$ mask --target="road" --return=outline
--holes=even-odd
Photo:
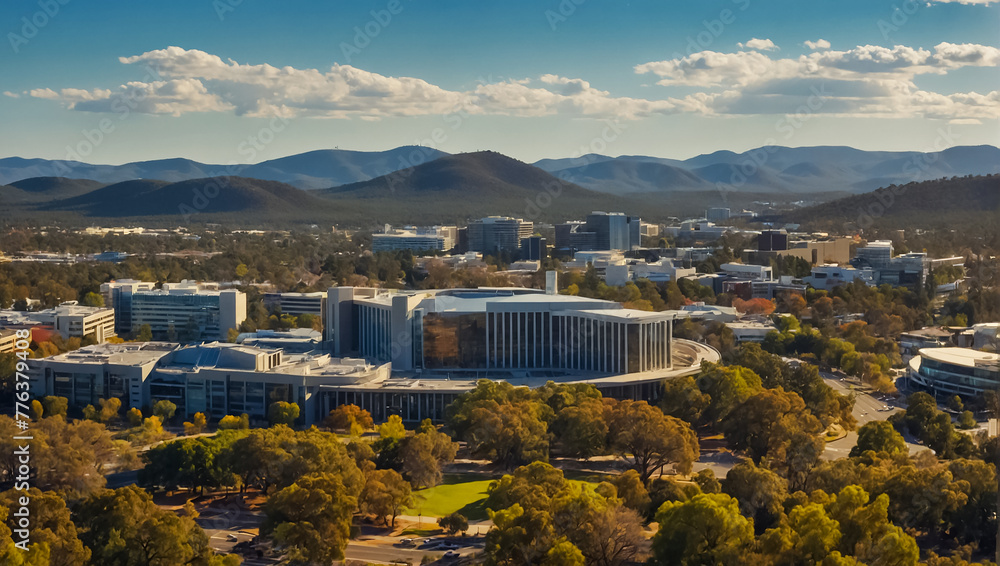
[[[855,402],[853,413],[859,427],[876,420],[886,420],[893,414],[905,408],[905,401],[901,399],[884,401],[876,398],[878,393],[867,394],[850,388],[850,383],[841,380],[833,374],[825,372],[820,372],[821,376],[827,384],[839,393],[846,395],[855,393]],[[832,460],[847,457],[856,444],[858,436],[856,431],[850,431],[844,438],[828,443],[822,457],[827,460]],[[913,454],[926,448],[917,444],[907,442],[909,453]]]

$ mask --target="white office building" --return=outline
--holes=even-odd
[[[131,333],[133,329],[131,325],[132,321],[131,304],[130,300],[123,300],[123,293],[133,294],[139,292],[153,291],[156,287],[156,282],[147,282],[131,279],[114,280],[102,284],[100,290],[105,302],[105,306],[114,309],[116,317],[115,328],[116,333],[123,336]]]
[[[456,245],[457,227],[451,226],[416,227],[409,226],[399,230],[394,230],[387,226],[385,232],[381,234],[373,234],[372,239],[372,248],[374,252],[405,250],[421,251],[430,250],[445,251],[450,250]]]
[[[237,329],[247,316],[246,294],[237,290],[204,290],[197,285],[183,284],[164,284],[163,289],[131,293],[128,289],[122,291],[120,302],[131,315],[131,327],[134,331],[147,324],[151,327],[154,339],[163,340],[189,342],[208,340],[226,340],[229,329]]]
[[[38,327],[58,332],[63,339],[74,337],[82,338],[89,335],[99,344],[115,336],[115,311],[109,308],[81,306],[75,301],[69,301],[50,309],[32,312],[25,312],[6,310],[0,312],[0,326],[11,328],[31,328]]]

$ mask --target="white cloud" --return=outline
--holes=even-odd
[[[917,88],[915,78],[921,75],[942,75],[963,67],[1000,67],[1000,49],[986,45],[941,43],[931,49],[864,45],[845,50],[818,50],[804,55],[783,57],[761,52],[774,42],[754,38],[746,43],[748,50],[731,53],[704,51],[673,59],[635,65],[635,73],[655,75],[658,85],[693,89],[681,96],[650,99],[616,96],[582,79],[551,74],[479,84],[469,90],[451,90],[414,77],[389,77],[347,65],[334,65],[326,70],[240,63],[201,51],[171,47],[119,59],[123,64],[147,66],[147,78],[110,88],[38,88],[20,93],[3,94],[59,101],[72,110],[109,113],[131,112],[177,116],[189,113],[229,112],[245,116],[270,116],[375,120],[388,117],[442,115],[453,113],[531,117],[555,115],[631,119],[659,114],[696,113],[708,115],[777,114],[793,113],[822,100],[814,112],[841,116],[922,117],[952,120],[986,120],[1000,117],[1000,98],[996,92],[939,94]],[[810,43],[819,47],[828,42],[818,40]]]
[[[819,50],[828,49],[831,47],[831,43],[824,39],[819,39],[815,41],[806,40],[803,45],[811,50]]]
[[[58,92],[47,89],[32,90],[31,97],[63,100],[71,109],[99,112],[115,112],[125,101],[140,100],[128,106],[135,112],[178,115],[190,112],[234,111],[237,115],[266,116],[378,119],[393,116],[443,115],[461,110],[471,114],[492,114],[522,116],[538,116],[560,113],[599,117],[633,118],[654,113],[680,111],[683,101],[663,100],[654,101],[613,96],[582,79],[545,75],[536,80],[520,79],[481,85],[470,91],[451,91],[414,77],[389,77],[347,65],[335,65],[327,70],[242,64],[203,51],[170,47],[120,59],[121,64],[145,64],[159,80],[130,83],[114,89],[64,89]]]
[[[929,0],[927,4],[940,3],[955,3],[965,5],[982,5],[987,6],[994,3],[1000,2],[1000,0]]]
[[[3,94],[11,98],[19,98],[20,94],[9,91],[4,91]]]
[[[811,112],[843,116],[913,117],[978,120],[1000,118],[1000,101],[995,92],[984,94],[972,92],[945,95],[918,89],[914,82],[915,76],[931,74],[941,75],[962,67],[994,67],[1000,65],[1000,49],[985,45],[941,43],[930,50],[899,45],[891,47],[866,45],[840,51],[824,50],[796,57],[774,58],[758,51],[743,51],[734,53],[700,52],[681,58],[638,65],[633,69],[640,74],[651,73],[659,77],[657,84],[664,86],[690,86],[722,90],[717,92],[704,92],[694,97],[708,113],[720,115],[733,114],[773,114],[794,113],[806,108]]]
[[[768,39],[763,39],[753,38],[745,43],[739,43],[737,44],[740,49],[748,49],[762,51],[766,51],[779,50],[778,46],[774,44],[772,40]]]
[[[991,67],[1000,66],[1000,48],[975,44],[955,44],[944,42],[935,46],[935,60],[941,65],[954,67],[969,66],[978,66]]]

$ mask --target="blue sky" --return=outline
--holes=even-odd
[[[740,151],[763,145],[845,145],[874,150],[928,150],[948,146],[1000,143],[1000,4],[995,0],[953,0],[945,2],[728,0],[685,2],[571,0],[486,2],[399,0],[276,3],[245,0],[146,2],[59,0],[8,0],[0,8],[6,39],[0,49],[4,75],[0,98],[0,156],[68,158],[104,164],[180,156],[212,163],[254,162],[319,148],[379,150],[417,142],[450,152],[491,149],[528,161],[591,152],[684,158],[721,149]]]

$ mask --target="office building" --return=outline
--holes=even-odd
[[[778,262],[782,261],[787,257],[795,257],[806,261],[813,265],[826,264],[841,264],[848,263],[851,259],[851,246],[854,241],[850,238],[830,238],[807,240],[789,240],[787,233],[783,230],[762,232],[758,237],[758,250],[743,250],[743,261],[747,263],[755,263],[763,265],[770,265],[772,261]]]
[[[157,285],[153,282],[146,282],[130,279],[114,280],[102,284],[100,290],[105,302],[105,306],[111,308],[115,311],[116,321],[115,331],[118,335],[125,336],[132,332],[131,321],[131,303],[130,299],[123,300],[123,293],[133,293],[141,291],[153,291]]]
[[[80,338],[89,337],[100,344],[115,336],[115,311],[109,308],[83,306],[74,301],[69,301],[52,308],[40,311],[26,312],[6,310],[0,312],[0,327],[11,329],[32,329],[33,339],[45,340],[52,333],[57,333],[64,339],[75,337]],[[43,333],[36,336],[36,331]]]
[[[394,230],[387,226],[385,232],[381,234],[373,234],[372,239],[372,250],[376,252],[404,250],[421,251],[431,250],[440,251],[447,251],[455,248],[457,237],[457,228],[453,226],[446,226],[418,227],[409,226],[399,230]]]
[[[376,362],[391,362],[395,371],[434,370],[481,370],[483,377],[491,370],[582,370],[613,375],[670,369],[672,365],[671,340],[673,315],[625,309],[619,303],[581,297],[541,293],[537,290],[512,288],[465,290],[461,289],[395,293],[371,288],[334,287],[330,289],[327,338],[332,341],[333,355],[357,355]]]
[[[526,324],[515,329],[507,319],[507,330],[489,355],[496,362],[500,353],[506,354],[505,363],[525,365],[532,359],[564,359],[582,367],[637,367],[645,361],[649,369],[638,373],[620,374],[585,369],[571,370],[498,368],[477,373],[451,370],[395,373],[391,363],[335,356],[319,351],[296,352],[262,345],[211,343],[185,346],[169,343],[121,343],[87,347],[61,355],[35,361],[29,374],[33,396],[56,395],[66,397],[74,408],[97,404],[99,399],[120,398],[125,407],[148,407],[163,399],[172,401],[185,419],[199,411],[213,419],[246,413],[258,423],[266,419],[268,406],[277,401],[296,402],[301,409],[300,422],[306,426],[319,422],[333,409],[342,404],[355,404],[370,412],[376,421],[384,421],[391,415],[400,415],[405,422],[418,422],[425,418],[443,422],[447,406],[463,393],[475,388],[479,377],[504,380],[518,386],[539,387],[551,380],[567,383],[593,383],[608,397],[657,400],[663,379],[697,373],[703,361],[718,362],[718,352],[702,344],[680,340],[672,341],[670,350],[657,347],[660,334],[649,334],[657,322],[628,316],[619,309],[597,309],[610,318],[565,316],[551,328],[565,328],[564,339],[575,336],[576,342],[561,341],[562,349],[550,350],[530,343],[533,336],[540,338],[540,326],[532,328],[528,311],[518,317]],[[440,338],[430,358],[448,351],[448,324],[430,320],[428,331]],[[466,357],[470,340],[462,338],[455,351]],[[674,367],[654,369],[672,359]],[[533,320],[540,325],[549,320],[541,317]]]
[[[856,267],[861,268],[870,267],[874,273],[875,282],[879,285],[883,284],[905,287],[915,291],[923,286],[926,280],[928,269],[932,262],[925,253],[908,253],[893,257],[893,247],[891,241],[872,241],[865,247],[857,248],[855,257],[850,263]]]
[[[596,242],[596,250],[630,250],[640,246],[641,219],[627,216],[622,213],[615,212],[609,213],[595,211],[586,217],[587,231],[595,232]]]
[[[649,262],[634,259],[624,260],[619,264],[607,266],[605,270],[605,282],[611,286],[620,286],[632,281],[643,279],[656,283],[665,283],[671,281],[675,281],[679,278],[696,274],[696,268],[690,268],[678,267],[673,260],[664,258],[657,261]]]
[[[311,293],[264,293],[263,298],[263,305],[270,310],[280,309],[280,313],[296,316],[308,314],[321,318],[324,314],[325,310],[326,292],[313,292]]]
[[[164,284],[161,290],[132,292],[123,288],[119,302],[131,315],[130,329],[134,332],[147,323],[151,328],[154,340],[190,342],[209,340],[226,340],[229,329],[237,329],[247,316],[246,294],[237,290],[207,290],[189,281],[176,284]]]
[[[913,384],[927,389],[935,395],[960,395],[969,399],[981,397],[986,391],[994,391],[1000,388],[1000,355],[967,348],[944,347],[942,348],[924,348],[908,362],[908,376]]]
[[[540,261],[545,260],[548,256],[548,248],[546,238],[538,236],[532,236],[521,240],[521,251],[520,256],[522,260],[531,261]]]
[[[532,222],[516,218],[495,216],[490,216],[470,223],[467,228],[468,251],[491,253],[502,251],[514,252],[518,250],[522,239],[532,236],[533,232],[533,226]]]
[[[710,208],[706,210],[706,220],[713,222],[717,222],[729,220],[731,216],[731,210],[728,208],[720,208]]]
[[[335,359],[323,353],[292,354],[278,349],[215,342],[184,347],[170,343],[149,342],[115,344],[87,347],[68,353],[39,360],[31,370],[31,385],[34,396],[53,395],[66,397],[73,406],[97,405],[99,399],[120,398],[124,407],[149,407],[161,400],[169,400],[177,406],[177,413],[187,418],[199,411],[213,419],[246,413],[255,420],[265,420],[270,404],[278,401],[295,402],[300,406],[302,423],[308,425],[318,422],[332,409],[328,401],[321,407],[319,401],[324,390],[343,388],[359,393],[372,387],[372,383],[388,377],[389,365],[373,366],[357,359]],[[436,419],[443,419],[443,403]],[[387,417],[383,407],[381,418]]]
[[[719,269],[720,273],[731,277],[735,277],[755,281],[773,281],[773,273],[772,268],[768,266],[750,265],[734,263],[727,263],[721,265]]]
[[[579,251],[589,251],[596,250],[596,233],[587,231],[586,223],[579,221],[571,221],[559,224],[554,227],[555,239],[555,248],[560,250]]]
[[[642,223],[639,218],[627,216],[619,211],[611,213],[596,211],[588,215],[584,222],[576,221],[555,225],[556,248],[577,251],[631,250],[641,246]]]
[[[880,269],[884,267],[888,267],[893,255],[893,246],[891,241],[886,240],[868,242],[867,246],[857,248],[855,257],[858,264],[876,269]]]
[[[820,265],[812,268],[810,275],[801,279],[804,283],[818,290],[832,291],[837,286],[851,283],[855,281],[861,281],[870,286],[875,284],[874,273],[870,268],[860,269],[835,265]]]
[[[788,249],[788,233],[784,230],[764,230],[758,237],[758,251],[782,251]]]

